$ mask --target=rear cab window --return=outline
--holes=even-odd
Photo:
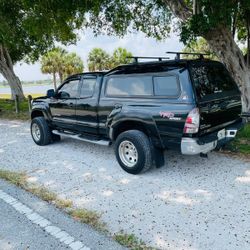
[[[106,91],[106,95],[111,96],[151,96],[153,92],[152,80],[150,79],[153,77],[147,76],[139,76],[141,77],[135,76],[125,76],[127,77],[119,76],[113,76],[115,77],[110,77],[107,82]]]
[[[93,78],[83,78],[80,94],[80,98],[83,98],[92,97],[94,93],[96,82],[96,77],[91,77]]]
[[[150,97],[154,98],[158,97],[175,98],[179,96],[180,92],[180,86],[179,81],[176,75],[156,74],[143,75],[137,74],[132,75],[113,76],[109,77],[106,83],[106,88],[105,95],[111,97]]]
[[[193,64],[190,68],[190,72],[193,82],[196,94],[199,101],[210,101],[210,100],[223,98],[227,96],[238,94],[240,93],[238,88],[236,84],[230,74],[224,66],[224,65],[218,62],[209,62],[205,63]]]

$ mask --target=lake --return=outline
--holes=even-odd
[[[52,89],[53,87],[52,83],[51,85],[37,85],[23,86],[24,95],[25,94],[41,94],[45,95],[48,89]],[[11,91],[9,87],[1,87],[0,90],[0,94],[11,94]]]

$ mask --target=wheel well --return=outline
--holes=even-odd
[[[38,110],[33,110],[35,111],[32,111],[31,115],[31,119],[35,118],[36,117],[44,116],[42,111]]]
[[[123,132],[130,130],[139,130],[143,132],[147,135],[149,135],[149,134],[143,123],[134,121],[126,121],[122,122],[114,128],[113,136],[113,140],[116,140],[117,136]]]

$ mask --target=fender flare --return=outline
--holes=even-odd
[[[134,113],[129,113],[119,112],[118,114],[114,116],[110,119],[108,119],[107,126],[107,130],[108,136],[113,142],[116,138],[116,132],[124,123],[128,123],[130,122],[134,124],[139,123],[137,124],[142,125],[153,144],[154,145],[160,148],[163,147],[162,141],[157,129],[155,122],[152,117],[145,113],[144,114],[140,112],[140,115],[133,112]]]
[[[47,110],[45,108],[39,107],[35,107],[33,108],[32,109],[30,114],[31,120],[34,116],[32,115],[36,112],[40,112],[43,113],[44,118],[48,121],[51,121],[51,115],[49,115]]]

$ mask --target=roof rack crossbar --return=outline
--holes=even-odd
[[[167,57],[148,57],[136,56],[132,56],[130,57],[126,57],[129,58],[134,59],[134,63],[138,63],[138,60],[141,59],[158,59],[156,60],[161,61],[166,60],[171,58]]]
[[[176,55],[175,59],[178,60],[180,60],[180,55],[188,55],[199,56],[200,59],[204,59],[205,54],[206,55],[211,55],[208,53],[201,53],[185,52],[177,52],[169,51],[165,53],[170,54],[176,54]]]

